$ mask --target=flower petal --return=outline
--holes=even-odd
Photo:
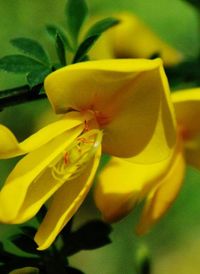
[[[138,73],[154,69],[161,65],[161,61],[158,59],[154,60],[136,59],[128,59],[120,60],[113,59],[109,60],[104,60],[84,62],[79,63],[64,67],[48,75],[45,80],[45,89],[49,99],[56,113],[65,113],[69,110],[73,109],[81,111],[89,109],[97,111],[103,111],[103,107],[109,108],[108,107],[118,93],[122,93],[122,89],[133,80]]]
[[[85,122],[85,120],[89,119],[89,114],[84,115],[77,112],[71,112],[66,114],[63,118],[57,121],[46,126],[25,140],[23,142],[19,143],[13,134],[9,129],[2,125],[0,125],[0,159],[4,159],[21,155],[26,153],[37,149],[64,132]]]
[[[0,193],[0,221],[7,223],[20,223],[25,221],[35,215],[45,201],[60,187],[63,182],[56,180],[52,174],[52,169],[51,165],[54,160],[61,156],[64,152],[80,134],[83,130],[84,124],[78,126],[63,133],[38,149],[30,153],[20,160],[14,169],[10,174],[5,184]]]
[[[126,91],[129,92],[129,96],[120,112],[113,118],[112,122],[105,127],[104,131],[103,150],[112,155],[119,157],[131,157],[131,161],[138,163],[152,163],[163,160],[169,156],[171,150],[174,146],[176,137],[175,128],[174,115],[169,96],[169,89],[166,77],[162,67],[160,66],[153,70],[146,72],[140,74],[137,79],[133,82],[133,86],[127,87]],[[123,100],[123,96],[119,96],[119,100]]]
[[[174,104],[179,131],[179,132],[182,137],[184,141],[185,149],[185,155],[187,163],[199,169],[200,169],[200,125],[196,119],[200,116],[200,88],[195,88],[191,89],[183,90],[172,93],[172,99]]]
[[[113,157],[111,159],[104,169],[101,172],[98,178],[98,182],[95,188],[94,195],[95,201],[97,206],[100,210],[105,220],[111,222],[117,221],[129,213],[137,202],[144,198],[150,190],[158,184],[160,179],[163,177],[169,168],[173,157],[173,155],[164,160],[161,162],[155,164],[147,165],[135,164],[125,160],[119,158]]]
[[[162,67],[162,63],[160,59],[152,60],[137,59],[139,60],[124,59],[126,60],[106,60],[90,62],[85,62],[68,66],[50,74],[45,81],[45,89],[52,105],[57,113],[65,112],[70,109],[75,109],[81,111],[88,110],[92,110],[95,114],[100,125],[104,130],[103,149],[107,152],[115,156],[124,157],[131,157],[141,152],[146,148],[144,152],[137,160],[142,162],[145,161],[155,162],[167,157],[170,149],[175,144],[175,134],[173,116],[173,109],[170,102],[168,83]]]
[[[151,192],[148,197],[144,207],[140,221],[137,227],[137,233],[141,235],[145,233],[165,214],[172,204],[177,196],[179,192],[183,182],[185,171],[185,162],[181,143],[175,152],[172,165],[163,179],[159,183]]]
[[[191,89],[183,90],[172,93],[172,100],[175,108],[175,112],[177,120],[178,125],[180,129],[180,132],[182,136],[185,141],[190,140],[197,135],[200,135],[200,124],[197,120],[197,117],[200,117],[200,88],[195,88]]]
[[[62,229],[79,208],[90,188],[96,172],[100,159],[101,149],[99,148],[96,154],[92,160],[88,164],[83,173],[77,178],[71,181],[69,181],[65,184],[58,190],[54,196],[52,203],[45,218],[40,226],[35,238],[36,243],[39,245],[39,250],[45,249],[49,247]]]

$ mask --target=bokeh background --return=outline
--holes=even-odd
[[[153,269],[153,274],[200,274],[200,173],[193,169],[188,167],[184,185],[180,194],[170,211],[148,235],[138,238],[134,233],[134,227],[138,217],[139,208],[120,222],[113,226],[112,238],[113,243],[103,248],[92,251],[84,251],[70,258],[70,263],[88,274],[138,274],[135,270],[135,258],[139,249],[143,246],[147,246],[152,257]],[[136,0],[87,0],[92,15],[101,14],[109,17],[116,11],[128,10],[137,15],[163,39],[182,52],[189,58],[197,55],[199,48],[199,20],[197,12],[190,4],[182,0],[150,0],[146,1]],[[0,0],[0,57],[16,52],[9,43],[10,38],[23,37],[29,37],[40,41],[49,51],[53,55],[53,47],[49,40],[45,31],[45,24],[52,23],[65,25],[64,8],[66,0],[56,0]],[[51,108],[46,100],[39,102],[8,108],[0,113],[0,122],[12,129],[20,140],[24,139],[39,126],[39,121],[45,112]],[[76,223],[78,224],[100,216],[93,203],[92,194],[90,195],[76,215]],[[17,75],[0,72],[0,90],[20,85],[25,83],[25,77]],[[0,183],[2,184],[16,160],[0,160]],[[16,226],[0,225],[0,238],[5,240],[7,248],[14,249],[6,238],[16,230]]]

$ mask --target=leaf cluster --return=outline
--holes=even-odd
[[[43,84],[45,78],[50,72],[72,63],[82,62],[89,60],[88,52],[103,32],[120,22],[118,20],[110,17],[97,22],[89,28],[84,37],[80,39],[81,30],[89,14],[88,7],[85,0],[67,0],[65,9],[66,27],[64,30],[59,26],[48,24],[46,28],[47,33],[52,40],[54,44],[57,57],[57,61],[55,62],[50,59],[46,49],[36,40],[22,37],[10,40],[11,44],[19,51],[19,54],[14,54],[5,56],[0,59],[0,69],[9,72],[26,75],[26,81],[28,85],[28,90],[31,92],[37,90],[37,94],[41,94],[41,87]]]
[[[18,274],[22,273],[31,274],[41,273],[42,274],[52,274],[57,273],[64,274],[83,274],[83,272],[73,267],[69,266],[68,259],[69,256],[73,255],[82,250],[90,250],[105,246],[111,242],[109,235],[111,232],[111,227],[99,220],[93,220],[83,225],[75,231],[72,231],[72,223],[70,222],[63,230],[60,235],[63,241],[61,246],[55,245],[44,251],[38,251],[36,244],[33,239],[36,232],[36,229],[30,226],[22,226],[19,233],[11,237],[12,244],[28,255],[17,255],[5,250],[3,244],[0,242],[0,273],[5,274],[9,273]],[[38,218],[39,220],[45,212],[43,211]]]
[[[20,51],[20,54],[10,55],[5,56],[0,59],[0,69],[8,72],[19,73],[26,73],[26,78],[28,85],[32,88],[37,85],[42,83],[45,77],[49,74],[51,70],[51,66],[49,61],[49,57],[43,47],[36,41],[32,39],[26,38],[17,38],[10,41],[12,45]]]

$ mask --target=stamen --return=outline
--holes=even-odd
[[[49,165],[49,168],[51,168],[52,175],[57,181],[62,182],[66,181],[71,180],[79,176],[80,174],[85,168],[92,157],[93,157],[101,143],[102,136],[102,132],[101,131],[97,129],[93,129],[86,132],[76,139],[71,147],[61,155]]]
[[[94,140],[90,141],[85,138],[81,137],[80,136],[77,140],[83,143],[88,144],[94,144],[94,141],[92,141]]]
[[[67,151],[64,155],[64,161],[65,165],[68,164],[69,160],[69,153]]]

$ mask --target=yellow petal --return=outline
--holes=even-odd
[[[138,163],[144,163],[146,164],[160,161],[168,157],[175,143],[175,128],[174,115],[169,96],[169,89],[166,77],[162,67],[161,66],[156,69],[142,73],[135,80],[133,86],[126,87],[127,94],[129,91],[129,97],[121,110],[117,113],[112,122],[105,127],[104,131],[103,150],[112,155],[120,157],[132,157],[131,161]],[[119,100],[123,100],[123,95],[120,95]]]
[[[54,122],[43,128],[25,140],[23,142],[19,143],[13,134],[9,129],[2,125],[0,125],[0,159],[4,159],[21,155],[26,153],[37,149],[64,132],[83,123],[83,122],[89,118],[89,114],[84,115],[77,112],[70,112],[64,116],[61,120]]]
[[[183,90],[172,93],[172,99],[174,104],[177,121],[179,130],[179,134],[180,134],[184,141],[185,151],[185,155],[187,163],[199,169],[200,169],[200,125],[197,119],[200,115],[200,88],[194,88],[192,89]]]
[[[147,165],[135,164],[125,160],[116,157],[112,157],[110,161],[99,175],[97,184],[95,188],[94,195],[95,201],[97,206],[100,210],[103,215],[104,219],[110,222],[116,221],[120,219],[129,213],[133,208],[135,204],[145,197],[148,192],[155,186],[158,184],[160,179],[164,176],[166,172],[169,168],[173,159],[173,155],[165,160],[155,164]]]
[[[115,16],[121,21],[118,25],[109,30],[105,35],[109,36],[110,40],[110,43],[112,43],[114,53],[117,58],[148,58],[155,54],[159,54],[159,56],[163,59],[165,66],[170,66],[179,63],[183,58],[182,54],[163,41],[147,26],[138,18],[134,15],[129,13],[122,13]]]
[[[177,120],[177,123],[180,130],[180,133],[185,141],[189,141],[194,137],[195,137],[200,134],[200,124],[198,121],[198,117],[200,117],[200,88],[195,88],[191,89],[183,90],[172,93],[172,100],[175,108],[175,112]]]
[[[94,158],[90,161],[85,169],[81,175],[77,178],[71,181],[69,181],[65,184],[57,191],[51,204],[47,214],[40,227],[35,237],[35,241],[39,246],[38,250],[42,250],[48,248],[52,243],[62,229],[79,208],[90,188],[98,166],[100,158],[101,149],[99,148]]]
[[[63,182],[56,180],[52,174],[52,163],[63,154],[63,153],[73,142],[78,135],[83,131],[84,125],[79,126],[74,128],[63,133],[59,136],[43,146],[27,155],[21,160],[18,163],[7,179],[5,184],[0,193],[0,221],[7,223],[20,223],[25,221],[35,215],[45,201],[60,187]]]
[[[175,152],[172,164],[166,175],[164,177],[159,183],[150,193],[145,204],[140,221],[137,227],[137,234],[144,234],[165,214],[172,204],[177,196],[179,192],[183,182],[185,171],[185,164],[183,152],[181,143]]]
[[[123,60],[108,60],[89,62],[84,62],[65,67],[49,75],[45,81],[45,89],[50,101],[56,112],[60,113],[65,112],[69,109],[75,109],[80,111],[89,110],[93,111],[100,125],[104,130],[103,149],[110,154],[121,157],[131,157],[140,153],[145,149],[144,153],[139,156],[138,161],[147,161],[152,162],[161,160],[169,155],[169,151],[175,142],[175,136],[173,112],[169,97],[169,90],[167,80],[162,67],[162,63],[160,59],[152,60],[146,60],[140,59],[136,60],[127,59]]]
[[[64,113],[72,109],[83,111],[89,109],[96,111],[103,111],[103,107],[108,108],[109,105],[118,93],[128,84],[134,80],[135,76],[142,72],[150,71],[157,68],[161,65],[161,61],[158,59],[154,60],[136,59],[122,59],[120,60],[112,59],[110,60],[104,60],[84,62],[79,63],[64,67],[48,75],[45,80],[45,90],[52,105],[56,113]]]

